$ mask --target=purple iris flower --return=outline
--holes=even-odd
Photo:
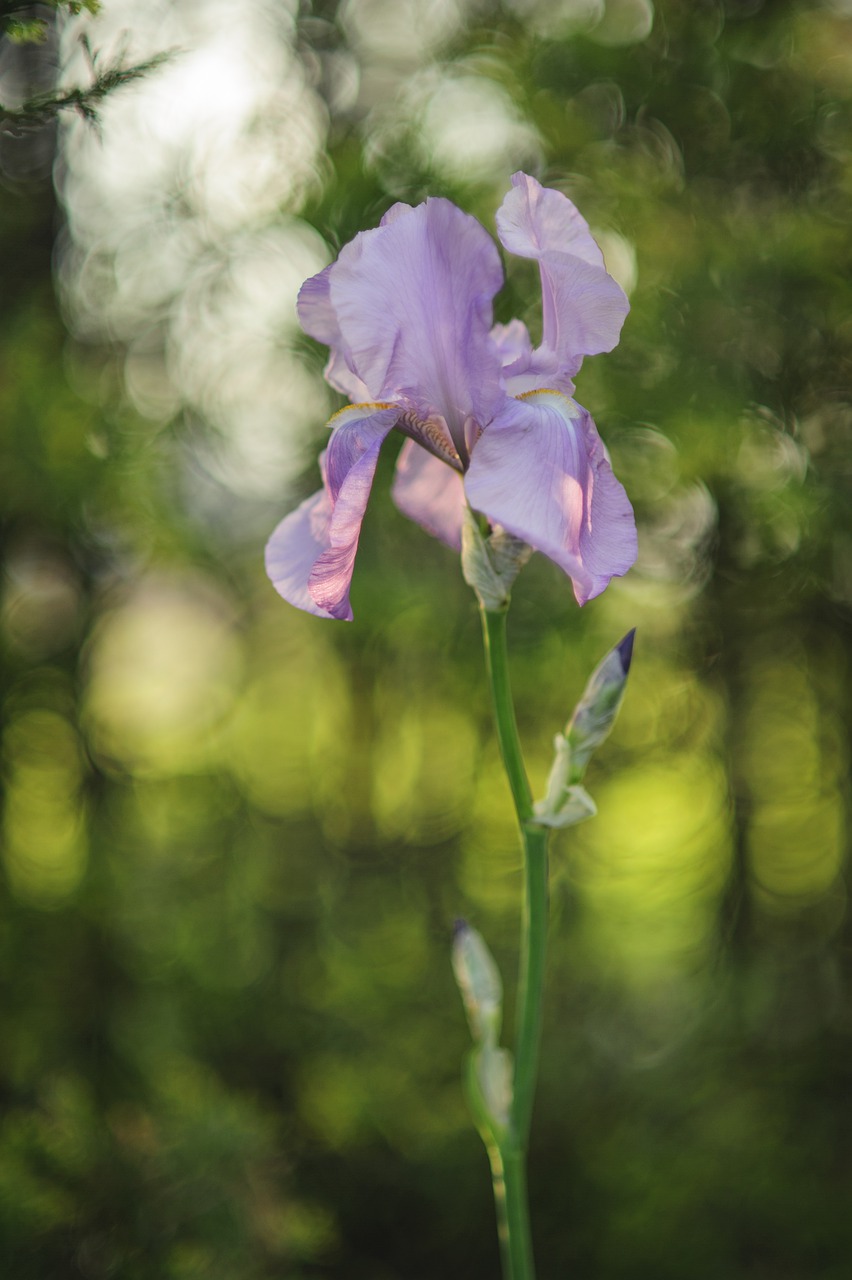
[[[580,605],[602,592],[612,577],[625,574],[637,557],[636,529],[630,501],[614,474],[591,415],[571,398],[582,357],[613,349],[629,307],[623,291],[606,272],[603,257],[584,220],[568,198],[518,172],[496,217],[499,237],[506,250],[539,263],[543,298],[542,344],[534,348],[525,324],[492,325],[492,299],[504,283],[498,249],[482,225],[444,198],[431,198],[416,207],[396,203],[376,228],[358,234],[331,265],[302,285],[297,308],[304,331],[331,349],[325,379],[354,402],[331,418],[331,438],[320,460],[324,486],[280,523],[267,545],[266,570],[279,593],[293,605],[321,617],[352,619],[349,591],[360,532],[381,445],[394,427],[408,437],[400,451],[392,495],[399,510],[458,551],[465,504],[554,561],[570,576]]]

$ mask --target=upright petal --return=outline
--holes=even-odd
[[[338,324],[329,296],[329,277],[333,263],[315,275],[307,279],[300,288],[297,300],[297,315],[304,331],[319,342],[329,346],[338,345],[342,342]]]
[[[513,366],[528,363],[533,347],[526,325],[520,319],[514,319],[507,324],[495,324],[491,331],[491,338],[496,345],[500,354],[504,375],[511,374]]]
[[[578,603],[583,604],[603,591],[612,577],[624,575],[636,559],[637,543],[633,511],[623,488],[613,474],[604,447],[589,413],[556,391],[537,391],[519,400],[508,399],[503,410],[478,441],[464,485],[470,505],[553,560],[572,578]]]
[[[424,419],[437,413],[445,418],[459,453],[463,453],[463,424],[469,416],[484,426],[501,400],[499,355],[490,338],[493,296],[502,285],[502,271],[496,247],[481,225],[445,199],[430,199],[413,209],[395,206],[384,226],[362,234],[342,251],[329,273],[329,296],[350,368],[362,379],[375,399],[403,403]]]
[[[398,418],[398,409],[377,405],[360,405],[344,409],[332,419],[332,436],[325,458],[324,489],[305,501],[277,527],[267,546],[266,561],[268,574],[279,593],[292,604],[318,616],[349,620],[353,617],[349,599],[349,589],[363,519],[382,442]]]
[[[329,266],[303,283],[298,296],[297,311],[302,328],[313,338],[329,347],[329,357],[324,373],[328,383],[354,401],[364,401],[369,399],[369,392],[360,378],[353,372],[329,295],[329,274],[333,267]]]
[[[557,190],[543,187],[535,178],[517,171],[511,178],[512,190],[506,195],[496,216],[500,239],[507,250],[519,256],[537,258],[540,254],[553,252],[569,254],[593,266],[605,269],[603,254],[592,235],[587,222],[569,199]]]
[[[550,368],[546,374],[547,361],[542,361],[541,348],[534,351],[526,325],[518,319],[514,319],[506,325],[495,325],[490,334],[501,355],[504,390],[509,396],[517,396],[539,388],[543,381],[556,384],[567,393],[573,392],[573,384],[567,374],[560,380],[556,367],[557,362],[552,355],[548,357]]]
[[[585,221],[568,198],[556,190],[544,188],[534,178],[518,172],[512,178],[512,189],[506,196],[497,215],[498,234],[506,249],[519,256],[533,259],[539,262],[543,301],[543,343],[532,355],[529,367],[540,375],[540,380],[566,387],[586,356],[610,350],[615,346],[630,305],[619,285],[606,272],[603,257]]]
[[[399,510],[410,519],[420,524],[428,533],[444,542],[455,551],[460,551],[463,510],[466,504],[462,479],[459,473],[411,440],[406,440],[400,452],[391,496]]]

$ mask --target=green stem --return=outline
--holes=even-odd
[[[486,660],[499,745],[514,802],[524,850],[525,875],[517,1010],[513,1096],[509,1128],[499,1148],[501,1178],[498,1184],[505,1203],[497,1203],[499,1227],[508,1233],[508,1245],[503,1252],[505,1280],[535,1280],[526,1185],[526,1157],[538,1065],[548,913],[547,829],[534,822],[532,796],[522,756],[508,674],[508,654],[506,636],[507,612],[481,609]],[[494,1160],[491,1167],[495,1174],[495,1197],[498,1189]]]
[[[532,797],[520,745],[509,679],[506,630],[507,624],[507,610],[493,612],[483,608],[481,611],[487,672],[490,684],[498,741],[514,802],[519,824],[523,830],[524,824],[532,818]]]
[[[520,965],[516,1020],[516,1043],[512,1111],[512,1127],[521,1149],[525,1152],[529,1136],[538,1068],[548,921],[548,867],[547,854],[548,828],[528,825],[522,828],[525,857],[525,888],[522,923]]]
[[[511,1250],[512,1234],[509,1223],[505,1176],[503,1157],[500,1147],[492,1141],[485,1139],[491,1167],[493,1191],[497,1222],[497,1230],[503,1275],[509,1280],[514,1274]]]
[[[502,1152],[505,1199],[505,1219],[508,1236],[508,1247],[509,1269],[504,1268],[507,1280],[534,1280],[535,1270],[530,1229],[526,1177],[526,1152],[504,1144]]]

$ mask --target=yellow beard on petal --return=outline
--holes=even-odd
[[[580,416],[582,411],[575,401],[563,392],[552,388],[542,388],[520,393],[514,399],[525,401],[540,397],[549,397],[553,406],[559,412],[573,419]]]

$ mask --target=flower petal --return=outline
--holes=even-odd
[[[349,367],[364,381],[374,399],[402,403],[424,420],[437,413],[445,417],[457,449],[462,453],[464,421],[471,416],[484,426],[501,400],[499,355],[490,339],[493,297],[503,283],[502,270],[496,246],[481,225],[445,199],[430,199],[413,209],[395,206],[384,226],[361,234],[343,250],[329,273],[329,295]]]
[[[491,337],[500,353],[504,375],[511,374],[514,364],[527,363],[532,353],[532,343],[526,326],[520,319],[514,319],[505,325],[501,324],[494,325],[491,331]]]
[[[498,234],[505,248],[516,255],[539,261],[543,300],[543,340],[528,364],[542,382],[567,388],[585,356],[611,350],[616,344],[630,305],[619,285],[607,274],[602,254],[585,221],[569,199],[557,190],[544,188],[535,179],[521,172],[512,176],[512,189],[506,196],[497,215]]]
[[[490,425],[476,445],[464,486],[471,506],[552,559],[572,578],[578,603],[583,604],[603,591],[612,577],[624,575],[634,562],[638,549],[632,508],[624,490],[613,474],[602,442],[587,411],[557,391],[537,391],[519,400],[508,400],[502,413]]]
[[[569,254],[593,266],[605,269],[603,254],[590,232],[588,224],[570,200],[558,190],[543,187],[536,179],[519,171],[511,176],[512,190],[506,195],[496,216],[500,239],[506,249],[518,256],[536,258],[542,253],[555,252]]]
[[[397,507],[405,516],[421,525],[428,533],[444,542],[455,551],[460,551],[463,513],[466,504],[462,479],[459,473],[411,440],[406,440],[400,452],[391,496]]]
[[[324,489],[303,503],[277,527],[268,544],[266,557],[267,571],[279,593],[291,603],[318,616],[349,620],[353,617],[349,599],[349,588],[363,519],[382,442],[395,423],[400,411],[386,406],[362,405],[345,408],[331,420],[333,435],[323,459],[325,463]]]
[[[265,560],[267,574],[280,595],[292,605],[320,617],[331,618],[333,614],[318,605],[309,592],[308,583],[312,567],[328,545],[332,506],[327,490],[323,488],[305,501],[278,525],[267,543]]]
[[[350,368],[346,351],[329,295],[329,266],[303,284],[298,295],[297,310],[300,322],[304,331],[321,343],[329,347],[329,356],[324,375],[329,384],[356,402],[369,401],[369,393],[363,382]]]

